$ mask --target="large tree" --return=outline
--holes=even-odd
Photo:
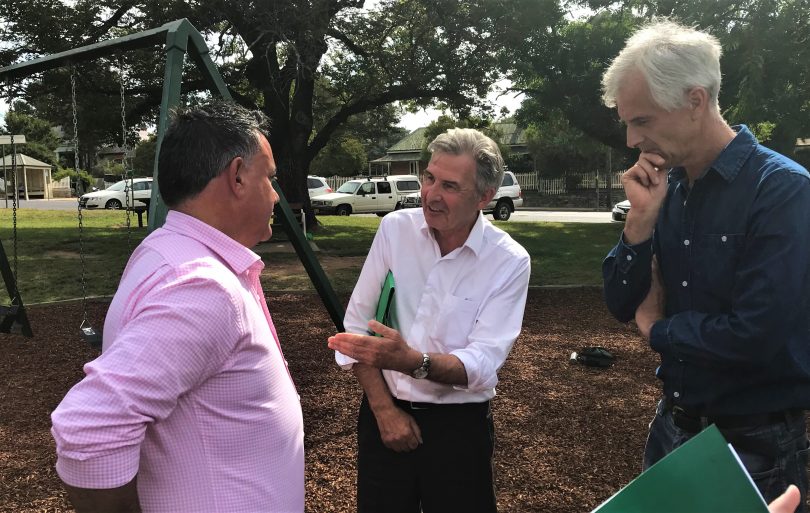
[[[351,118],[399,101],[423,106],[438,101],[461,110],[473,108],[506,67],[499,57],[503,49],[519,45],[531,28],[555,26],[562,16],[555,0],[382,0],[373,9],[364,10],[362,0],[289,0],[283,1],[225,0],[77,0],[72,6],[57,0],[15,1],[0,6],[0,37],[9,44],[0,50],[0,61],[7,63],[157,26],[169,20],[186,17],[207,37],[234,98],[243,105],[265,111],[273,122],[270,138],[280,171],[280,182],[291,201],[307,201],[305,176],[312,161],[332,137]],[[129,65],[131,99],[128,118],[135,123],[148,119],[159,99],[157,60],[145,57]],[[93,72],[84,67],[82,75],[94,76],[80,85],[107,96],[113,106],[116,90],[109,63]],[[317,102],[316,82],[320,78],[336,104],[320,123],[313,107]],[[61,85],[64,98],[65,72],[61,78],[42,82],[38,90],[33,86],[28,93],[43,98]],[[203,83],[192,72],[186,84],[189,91],[202,89]],[[542,31],[534,31],[536,40],[544,38]]]
[[[793,153],[796,139],[810,134],[810,6],[807,0],[626,0],[619,2],[608,0],[568,2],[589,7],[592,14],[586,19],[571,21],[553,35],[553,43],[546,46],[528,45],[516,50],[514,79],[517,88],[526,92],[527,97],[521,117],[525,121],[549,119],[557,109],[564,113],[572,126],[597,140],[616,148],[624,146],[624,135],[614,113],[600,104],[600,77],[634,28],[656,16],[670,17],[712,33],[721,41],[724,54],[722,59],[723,85],[720,94],[720,105],[726,119],[732,123],[748,123],[766,144],[788,155]]]

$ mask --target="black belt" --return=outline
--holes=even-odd
[[[674,404],[666,398],[664,404],[664,413],[670,412],[674,423],[678,428],[691,433],[696,433],[714,423],[719,429],[733,429],[767,425],[790,421],[804,416],[804,411],[800,409],[791,409],[768,413],[736,415],[703,415]]]
[[[489,406],[489,401],[473,403],[437,403],[417,402],[393,398],[396,405],[405,410],[434,410],[441,409],[443,410],[465,408],[480,408]]]

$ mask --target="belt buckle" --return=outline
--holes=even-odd
[[[412,410],[426,410],[430,408],[423,406],[418,406],[419,403],[411,401],[408,401],[409,407]]]

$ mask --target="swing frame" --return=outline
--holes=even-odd
[[[183,64],[187,53],[205,79],[209,90],[225,100],[233,100],[230,93],[210,55],[209,50],[202,35],[187,19],[180,19],[149,30],[0,68],[0,82],[21,79],[36,73],[126,51],[163,44],[166,57],[162,95],[158,124],[156,154],[153,169],[153,180],[158,181],[158,156],[167,125],[169,112],[180,104]],[[344,331],[343,322],[344,311],[332,287],[280,187],[274,182],[274,187],[279,196],[280,219],[296,252],[338,331]],[[164,224],[168,210],[160,195],[158,187],[153,187],[148,216],[148,231],[153,231]]]

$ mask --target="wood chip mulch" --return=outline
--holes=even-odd
[[[495,461],[499,510],[506,513],[537,512],[579,513],[591,510],[638,474],[646,431],[660,389],[653,374],[658,359],[632,329],[611,319],[597,289],[530,290],[522,333],[500,375],[498,394],[493,404],[497,440]],[[0,512],[72,512],[54,469],[55,458],[49,415],[70,387],[83,377],[82,365],[98,354],[83,345],[78,333],[81,316],[81,302],[28,307],[35,339],[0,334],[0,435]],[[302,400],[305,422],[307,511],[312,513],[353,512],[355,507],[355,422],[361,392],[352,375],[337,368],[325,340],[335,330],[318,297],[308,293],[270,293],[268,302]],[[569,363],[570,353],[592,345],[604,346],[614,353],[617,363],[610,369],[596,369]],[[107,303],[93,302],[89,304],[90,321],[102,328]]]

